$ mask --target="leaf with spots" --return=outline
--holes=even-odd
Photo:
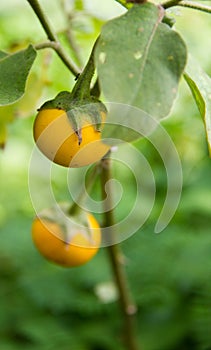
[[[21,98],[24,93],[26,81],[32,65],[36,56],[36,52],[31,44],[28,48],[22,50],[10,55],[8,55],[1,51],[0,54],[0,105],[5,105],[10,104]]]
[[[143,5],[135,5],[123,15],[108,22],[103,27],[95,52],[95,61],[99,78],[100,86],[104,95],[109,102],[114,102],[128,104],[132,106],[140,108],[154,118],[159,119],[166,117],[170,111],[177,94],[178,84],[186,63],[186,46],[178,33],[173,30],[167,25],[161,22],[164,15],[164,9],[151,3],[147,3]]]

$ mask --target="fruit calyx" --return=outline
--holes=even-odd
[[[74,131],[78,138],[78,142],[80,146],[82,141],[81,130],[83,126],[92,124],[95,130],[96,131],[101,132],[102,117],[102,113],[107,115],[107,109],[103,103],[92,96],[88,100],[88,98],[82,100],[74,99],[71,93],[67,91],[62,91],[53,99],[46,102],[40,107],[39,111],[46,109],[59,109],[64,111],[67,115],[69,121]]]
[[[47,222],[56,223],[60,228],[63,235],[57,238],[64,240],[62,241],[67,245],[69,245],[76,234],[79,232],[86,238],[91,241],[92,234],[88,219],[88,212],[83,210],[77,211],[72,214],[73,215],[69,214],[69,203],[62,203],[57,207],[53,207],[45,209],[40,213],[37,216],[38,219],[43,220],[43,222]],[[55,232],[51,232],[54,234],[55,236]]]
[[[96,131],[101,132],[102,116],[107,114],[107,110],[104,104],[94,96],[91,96],[90,90],[90,86],[92,78],[94,74],[95,69],[94,60],[94,52],[97,41],[96,41],[93,47],[91,54],[87,63],[83,71],[79,76],[73,88],[72,92],[67,91],[63,91],[58,94],[55,98],[46,102],[40,107],[38,111],[46,109],[59,109],[65,111],[78,140],[78,144],[80,145],[82,141],[82,137],[81,130],[83,126],[92,124],[95,130]]]
[[[93,47],[88,61],[82,73],[78,77],[76,82],[71,92],[67,91],[63,91],[58,94],[55,98],[46,102],[40,107],[38,111],[46,109],[60,109],[65,112],[78,139],[78,144],[80,145],[82,141],[82,135],[81,131],[83,126],[93,124],[95,131],[101,132],[102,116],[107,114],[107,110],[103,103],[96,98],[95,96],[91,96],[90,90],[90,86],[92,78],[94,74],[95,69],[94,58],[94,52],[98,39],[97,39]]]

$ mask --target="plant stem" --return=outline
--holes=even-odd
[[[73,13],[68,11],[65,5],[65,0],[60,0],[61,7],[67,22],[67,28],[65,32],[66,37],[70,47],[72,50],[75,58],[80,68],[81,66],[81,69],[83,65],[82,56],[81,58],[80,48],[77,44],[77,43],[73,34],[72,27],[72,23],[74,18],[74,14]]]
[[[211,13],[211,6],[203,5],[199,3],[196,3],[192,1],[182,1],[177,5],[184,7],[186,7],[197,10],[208,13]]]
[[[79,194],[77,199],[70,207],[68,211],[69,216],[70,215],[73,215],[80,210],[81,210],[80,205],[80,204],[84,202],[87,196],[87,194],[91,189],[95,182],[96,178],[99,174],[100,171],[99,164],[96,164],[89,175],[85,187]]]
[[[130,292],[126,274],[121,259],[122,255],[119,244],[112,244],[114,232],[112,228],[115,222],[114,217],[114,212],[112,208],[112,189],[109,181],[111,178],[111,158],[105,158],[101,160],[101,169],[102,195],[104,199],[107,195],[107,199],[106,204],[104,210],[104,219],[105,217],[104,227],[110,228],[108,233],[110,245],[107,247],[111,263],[111,265],[118,289],[119,292],[120,304],[125,322],[123,334],[125,338],[125,343],[128,350],[138,350],[135,331],[135,319],[134,317],[137,311],[137,309],[135,305],[131,299],[131,294]],[[106,186],[107,192],[105,192],[105,184]]]
[[[101,94],[99,83],[99,79],[97,78],[93,86],[94,87],[92,87],[90,92],[91,96],[95,96],[97,98],[101,97],[100,96],[100,92]]]
[[[180,1],[183,1],[181,0],[168,0],[164,1],[162,4],[161,2],[161,6],[165,9],[179,5]]]
[[[175,6],[179,6],[186,7],[197,10],[209,13],[211,13],[211,7],[206,5],[200,4],[202,3],[197,3],[192,1],[186,0],[167,0],[161,4],[164,9],[166,9]]]
[[[90,96],[90,84],[95,71],[94,54],[95,49],[98,39],[99,38],[97,38],[92,48],[92,50],[90,56],[86,65],[83,71],[78,78],[76,83],[72,91],[72,96],[74,96],[74,98],[82,99],[89,98]]]
[[[34,48],[37,50],[41,50],[47,48],[51,48],[55,50],[55,52],[58,48],[59,44],[57,41],[47,41],[45,42],[39,43],[34,45]]]
[[[51,26],[39,3],[37,0],[26,0],[30,5],[37,16],[47,36],[51,43],[54,43],[54,45],[50,45],[47,47],[53,48],[66,66],[72,73],[73,75],[77,76],[79,72],[78,68],[76,66],[69,57],[64,50]]]

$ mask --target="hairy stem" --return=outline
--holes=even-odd
[[[211,13],[211,6],[209,6],[198,3],[191,1],[182,1],[177,5],[184,7],[186,7],[197,10],[208,13]]]
[[[167,0],[161,4],[164,9],[166,9],[175,6],[180,6],[189,8],[205,12],[210,13],[211,13],[211,7],[206,5],[200,4],[202,3],[197,3],[193,1],[185,0]]]
[[[93,86],[94,87],[92,87],[90,92],[91,96],[95,96],[97,98],[101,97],[100,96],[101,91],[100,90],[99,79],[97,78]]]
[[[50,42],[50,43],[54,43],[54,45],[50,45],[47,47],[53,48],[66,66],[71,72],[73,75],[77,76],[79,72],[78,68],[76,66],[69,57],[64,50],[58,39],[56,34],[51,27],[51,26],[44,12],[40,6],[39,2],[36,0],[27,0],[34,12],[38,18]]]
[[[111,158],[105,158],[101,160],[101,165],[102,171],[101,175],[102,189],[102,194],[103,198],[107,197],[106,204],[104,208],[104,220],[105,218],[104,227],[109,228],[108,233],[109,237],[108,238],[110,244],[107,249],[110,259],[111,265],[116,282],[117,287],[119,292],[120,304],[124,319],[124,330],[123,334],[125,339],[125,343],[128,350],[137,350],[139,349],[137,344],[136,337],[135,316],[137,309],[131,298],[131,294],[130,292],[126,274],[123,266],[122,259],[122,255],[119,244],[112,244],[113,240],[114,230],[112,229],[115,223],[114,216],[114,212],[112,208],[112,192],[111,183],[108,182],[111,178]],[[106,186],[106,193],[105,190],[105,184]]]
[[[83,71],[78,78],[78,79],[72,91],[72,96],[75,96],[73,97],[83,99],[85,98],[89,98],[90,96],[90,84],[95,71],[94,54],[95,49],[98,39],[99,38],[97,38],[93,46],[90,56],[86,65]]]

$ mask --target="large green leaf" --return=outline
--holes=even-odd
[[[143,5],[135,5],[125,14],[108,22],[103,28],[95,52],[95,61],[103,94],[109,102],[117,102],[131,105],[139,108],[157,119],[160,119],[168,115],[176,96],[178,87],[178,83],[186,63],[186,47],[183,41],[179,35],[167,25],[161,22],[164,14],[162,9],[151,3],[147,3]]]
[[[36,56],[36,52],[31,44],[29,47],[23,50],[19,51],[14,54],[10,55],[5,55],[2,51],[0,57],[0,105],[5,105],[13,103],[17,100],[24,94],[26,81],[30,70]]]
[[[204,120],[208,144],[209,153],[211,157],[211,79],[203,70],[200,66],[199,63],[189,56],[188,62],[184,76],[186,81],[190,88],[193,96],[198,107],[200,113]]]

